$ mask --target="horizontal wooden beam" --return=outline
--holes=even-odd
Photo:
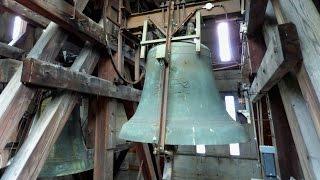
[[[17,48],[13,46],[10,46],[7,44],[0,42],[0,56],[3,56],[7,58],[18,59],[20,59],[25,53],[25,51],[21,49]]]
[[[54,1],[28,0],[14,0],[35,12],[40,15],[45,17],[59,25],[61,27],[73,34],[77,35],[78,37],[83,39],[83,40],[92,42],[92,44],[96,44],[100,47],[105,48],[106,46],[106,41],[104,35],[104,31],[102,26],[95,22],[85,15],[79,11],[76,12],[76,19],[73,18],[74,10],[73,6],[64,1]],[[134,64],[134,56],[124,51],[125,62],[126,62],[132,65]],[[117,46],[110,43],[110,47],[113,52],[117,52]]]
[[[162,9],[158,9],[151,11],[142,13],[134,14],[129,17],[127,21],[127,28],[129,29],[133,29],[138,28],[143,26],[144,19],[145,20],[150,19],[156,23],[157,24],[162,24],[162,20],[163,16],[161,10]],[[224,6],[227,12],[227,13],[231,13],[240,12],[240,4],[238,0],[231,0],[227,1],[222,1],[218,3],[214,3],[217,5],[221,5],[220,4]],[[201,16],[204,17],[208,17],[225,14],[225,12],[223,8],[214,8],[210,11],[204,10],[201,11]],[[205,5],[206,1],[201,3],[193,3],[187,4],[185,9],[186,13],[186,17],[197,9],[201,8]],[[179,16],[174,16],[177,17]]]
[[[254,102],[264,95],[265,91],[266,92],[279,82],[283,76],[293,69],[297,64],[297,63],[302,61],[302,57],[300,47],[298,35],[294,24],[290,23],[287,23],[276,26],[265,26],[265,31],[267,31],[269,42],[267,49],[257,73],[257,74],[251,86],[250,91],[252,95],[250,99]]]
[[[248,0],[250,1],[246,1],[249,3],[246,12],[247,28],[247,34],[252,36],[256,35],[257,32],[262,29],[263,24],[266,10],[268,2],[268,0]]]
[[[87,74],[80,72],[73,71],[67,68],[57,65],[45,62],[32,59],[23,61],[23,73],[21,79],[22,82],[29,84],[47,87],[63,89],[84,93],[115,98],[132,101],[139,101],[141,93],[141,91],[130,87],[122,85],[116,86],[110,81]]]
[[[79,11],[76,11],[76,18],[73,18],[74,10],[73,6],[64,1],[56,1],[52,2],[39,0],[14,0],[35,12],[49,19],[70,32],[80,37],[93,43],[98,43],[103,48],[106,44],[103,28],[97,23],[92,20]]]
[[[18,69],[22,62],[17,60],[11,59],[0,59],[0,83],[8,83]]]
[[[50,22],[48,19],[38,14],[18,3],[13,0],[0,0],[0,10],[1,8],[12,13],[16,14],[20,16],[25,20],[35,25],[45,28]]]

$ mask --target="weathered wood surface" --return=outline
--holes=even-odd
[[[262,28],[264,20],[264,17],[266,9],[268,2],[268,0],[249,0],[247,5],[249,6],[247,10],[246,11],[246,17],[248,25],[247,26],[247,32],[249,36],[254,36]]]
[[[281,179],[290,179],[291,176],[297,179],[303,179],[303,175],[299,160],[298,154],[296,149],[297,149],[294,143],[293,138],[287,118],[286,114],[281,98],[278,87],[274,86],[268,93],[269,98],[272,122],[273,122],[276,141],[277,150],[277,154],[280,170],[281,171],[280,175]]]
[[[1,0],[0,3],[0,9],[1,7],[8,11],[21,16],[24,19],[29,22],[30,22],[35,25],[45,28],[50,22],[49,20],[29,9],[18,3],[13,0]]]
[[[112,180],[113,178],[114,149],[115,145],[115,134],[114,130],[116,125],[115,120],[116,122],[115,116],[116,112],[117,102],[115,99],[103,97],[99,97],[97,101],[98,106],[96,110],[96,120],[95,143],[94,170],[94,179],[108,179]],[[113,68],[109,57],[104,57],[99,61],[98,70],[98,77],[108,80],[113,81],[117,76]],[[116,54],[114,56],[116,60],[119,55]],[[106,152],[105,154],[105,149],[110,149]]]
[[[16,129],[19,122],[25,112],[29,106],[33,98],[37,94],[38,90],[27,87],[20,82],[20,80],[22,73],[22,64],[18,69],[18,70],[3,91],[0,96],[0,102],[1,106],[0,111],[0,149],[3,149],[11,135]],[[56,24],[50,23],[35,45],[28,54],[27,58],[33,58],[45,61],[53,61],[57,56],[63,44],[66,40],[67,36]]]
[[[162,24],[162,16],[161,9],[158,9],[144,13],[132,14],[134,15],[129,16],[128,20],[127,21],[127,28],[129,29],[133,29],[142,27],[143,25],[144,20],[150,19],[157,24]],[[227,12],[230,13],[240,12],[240,3],[236,0],[232,0],[228,1],[222,1],[218,3],[215,3],[215,5],[223,5],[226,9]],[[225,13],[225,11],[221,8],[215,8],[209,11],[204,10],[200,12],[202,17],[207,17],[226,14]],[[192,3],[188,5],[187,5],[185,11],[186,9],[186,17],[196,9],[202,8],[205,4],[206,3],[198,3],[192,4]],[[179,21],[182,22],[183,18]],[[178,17],[176,13],[175,17]],[[181,18],[183,17],[182,15]]]
[[[151,157],[151,154],[149,149],[148,144],[138,143],[136,143],[136,153],[140,161],[140,163],[143,163],[142,166],[143,175],[145,180],[156,180],[157,178],[154,167]]]
[[[37,85],[45,87],[49,87],[69,90],[101,96],[116,98],[130,101],[134,101],[138,102],[141,95],[141,91],[128,86],[122,85],[117,86],[110,81],[100,78],[84,73],[70,70],[61,66],[41,61],[35,60],[27,60],[23,62],[23,73],[21,79],[21,81],[28,84]]]
[[[24,113],[27,109],[36,92],[36,90],[26,86],[21,83],[20,80],[22,73],[22,64],[7,85],[3,91],[0,95],[0,149],[3,149],[9,137],[13,133]],[[36,44],[27,57],[36,58],[42,60],[49,60],[54,59],[57,55],[61,46],[57,46],[57,41],[62,42],[61,38],[59,33],[57,34],[60,30],[55,24],[53,24],[48,26],[48,27],[37,42]],[[50,49],[55,46],[56,46],[56,49]]]
[[[22,62],[17,60],[11,59],[0,59],[0,83],[8,83],[18,69]]]
[[[246,68],[250,70],[249,73],[246,74],[251,75],[252,75],[256,74],[262,61],[264,55],[266,50],[266,46],[263,39],[262,34],[261,32],[259,35],[252,37],[248,37],[247,48],[248,48],[249,64],[249,68]]]
[[[25,53],[25,51],[21,49],[17,48],[13,46],[10,46],[7,44],[0,42],[0,56],[3,56],[7,58],[17,59],[21,59]]]
[[[15,0],[25,6],[31,10],[47,18],[61,26],[61,27],[85,40],[93,42],[93,44],[97,44],[101,47],[105,47],[106,42],[105,39],[102,26],[92,20],[80,12],[86,7],[78,5],[80,10],[76,12],[76,17],[74,20],[73,15],[74,11],[73,6],[64,1],[51,1],[31,0],[33,1],[25,0]],[[127,52],[124,52],[123,54],[125,58],[124,61],[132,65],[134,64],[134,56]],[[110,44],[110,48],[115,52],[117,51],[117,46],[113,44]],[[23,11],[22,14],[23,17]]]
[[[302,61],[302,57],[300,49],[299,40],[294,24],[290,23],[288,23],[275,26],[277,25],[271,26],[266,24],[264,27],[265,35],[267,36],[268,42],[267,50],[264,56],[255,78],[251,86],[250,91],[252,95],[250,98],[254,102],[261,98],[264,94],[280,81],[282,77],[294,68],[298,63]]]
[[[14,0],[21,4],[45,17],[58,24],[62,27],[70,32],[79,36],[79,37],[89,41],[93,43],[97,43],[101,45],[101,46],[105,46],[106,43],[102,27],[97,23],[92,20],[83,14],[79,11],[76,11],[76,19],[72,19],[74,12],[73,6],[64,1],[58,1],[52,2],[37,0]]]
[[[289,21],[295,24],[299,36],[301,49],[303,60],[302,65],[296,69],[296,74],[303,96],[306,100],[307,106],[310,112],[315,125],[318,137],[320,138],[320,70],[320,66],[319,62],[320,58],[320,42],[320,26],[319,28],[320,20],[320,15],[315,6],[312,0],[301,1],[283,0],[280,1],[276,0],[272,0],[272,6],[270,2],[268,5],[269,12],[268,17],[272,18],[276,18],[279,24],[281,24]]]
[[[35,179],[38,175],[47,157],[49,152],[55,141],[58,137],[65,123],[69,117],[74,107],[78,100],[78,94],[71,92],[62,92],[51,100],[40,115],[34,119],[36,128],[33,128],[34,131],[31,131],[27,139],[26,139],[11,165],[9,167],[5,172],[2,179]],[[76,71],[83,71],[89,73],[93,71],[94,67],[97,63],[99,58],[99,53],[90,46],[86,46],[81,52],[75,62],[71,67],[71,70]]]
[[[306,102],[303,97],[296,79],[289,74],[284,79],[280,81],[278,85],[286,113],[293,138],[295,145],[297,149],[298,155],[305,179],[320,179],[320,150],[320,139],[318,138],[316,130],[311,116],[307,107]]]

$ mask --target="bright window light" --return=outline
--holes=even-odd
[[[232,118],[232,119],[236,121],[236,113],[235,108],[234,97],[232,96],[225,96],[225,99],[226,109],[228,113]],[[240,152],[239,143],[232,143],[234,144],[230,144],[229,147],[230,151],[230,155],[239,156],[240,154]]]
[[[12,40],[16,40],[21,34],[22,25],[23,21],[19,16],[16,16],[14,21],[14,25],[12,35]]]
[[[228,23],[226,22],[222,22],[218,24],[217,29],[218,33],[219,47],[219,53],[221,61],[226,62],[231,60],[230,42],[229,34],[229,30]]]
[[[25,32],[27,23],[18,16],[16,16],[14,20],[14,24],[12,34],[12,38],[11,42],[8,45],[12,46],[17,42],[21,35]]]
[[[196,145],[196,153],[199,154],[205,154],[206,152],[205,145]]]

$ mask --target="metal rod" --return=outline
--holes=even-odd
[[[201,49],[201,16],[200,11],[196,11],[196,34],[198,38],[196,42],[196,52],[199,53]]]
[[[135,74],[134,72],[134,77],[135,81],[138,81],[140,77],[140,59],[139,55],[140,57],[139,51],[140,53],[140,46],[139,46],[135,53],[135,57],[134,62],[135,60],[134,65],[134,70]]]
[[[167,39],[165,38],[160,38],[162,39],[149,40],[145,41],[141,41],[141,43],[140,44],[144,46],[149,44],[162,43],[166,42]],[[171,38],[171,41],[175,41],[184,40],[198,38],[200,38],[196,35],[186,35],[188,36],[183,36],[175,37]]]
[[[142,37],[142,42],[146,41],[147,37],[148,25],[148,20],[145,20],[144,23]],[[146,49],[146,46],[142,44],[141,43],[140,58],[143,59],[145,58]]]
[[[167,107],[168,94],[169,82],[169,71],[171,52],[171,48],[172,28],[172,23],[171,16],[174,10],[174,1],[170,0],[169,3],[167,10],[168,21],[167,24],[167,35],[166,39],[165,58],[165,65],[163,82],[162,87],[163,90],[162,93],[161,109],[160,114],[160,125],[159,144],[159,150],[163,152],[164,150],[166,133]]]

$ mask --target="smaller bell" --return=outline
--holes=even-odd
[[[80,124],[75,116],[72,115],[65,125],[61,133],[56,142],[52,148],[42,169],[39,176],[42,177],[47,177],[62,176],[74,174],[82,172],[89,170],[93,168],[93,151],[91,148],[90,150],[86,148],[82,134]]]

